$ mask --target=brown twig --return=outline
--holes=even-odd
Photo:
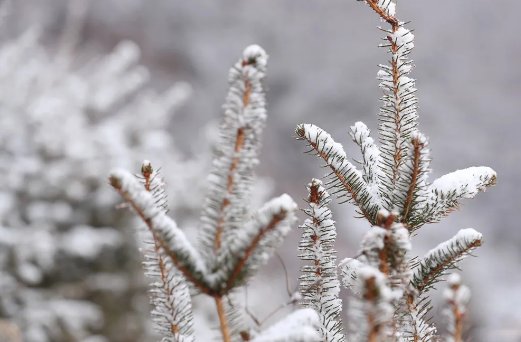
[[[420,172],[420,163],[421,149],[425,145],[418,139],[413,137],[412,141],[413,149],[412,170],[411,179],[408,190],[406,198],[404,203],[402,215],[402,223],[406,224],[409,216],[413,201],[415,191],[417,187],[417,183]]]
[[[378,296],[378,290],[376,284],[376,280],[373,276],[365,280],[365,290],[363,295],[363,299],[367,302],[371,303],[375,306]],[[368,330],[367,342],[377,342],[379,336],[381,325],[376,321],[376,317],[370,312],[369,312],[367,317],[369,329]]]
[[[394,122],[396,135],[399,136],[401,131],[401,123],[400,112],[402,111],[401,106],[401,102],[399,94],[399,81],[400,73],[397,58],[394,58],[400,48],[394,40],[389,35],[387,38],[390,43],[390,50],[393,56],[391,59],[391,68],[393,88],[392,90],[394,98]],[[391,26],[391,30],[393,33],[397,31],[400,26],[399,20],[395,17],[386,13],[378,4],[378,0],[366,0],[366,2],[379,16]],[[399,139],[394,140],[394,152],[393,156],[394,164],[392,170],[392,174],[391,181],[393,185],[396,183],[398,176],[398,169],[402,160],[402,151],[399,145]]]
[[[223,339],[223,342],[231,342],[231,337],[227,319],[223,304],[222,297],[220,296],[214,296],[214,298],[216,305],[219,320],[220,324],[220,328]]]
[[[234,186],[234,173],[240,161],[239,153],[243,149],[245,141],[245,128],[240,126],[237,130],[234,147],[234,155],[227,174],[227,181],[226,188],[227,194],[231,194]],[[224,225],[225,221],[224,214],[225,209],[231,204],[226,195],[220,205],[219,219],[215,231],[214,246],[214,250],[217,251],[221,248],[222,240],[222,236],[224,229]],[[242,99],[243,99],[243,108],[245,108],[249,105],[252,88],[251,84],[248,80],[244,80],[245,88]]]

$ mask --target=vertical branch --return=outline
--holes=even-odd
[[[165,254],[158,239],[152,234],[147,234],[152,236],[151,241],[146,238],[145,243],[149,243],[154,247],[143,250],[145,261],[143,262],[145,269],[145,275],[151,278],[150,291],[151,303],[155,306],[151,313],[155,324],[158,331],[171,338],[173,342],[189,341],[193,341],[192,331],[193,317],[190,293],[185,279],[179,271],[175,269]],[[150,162],[145,160],[142,165],[141,170],[142,180],[145,190],[153,195],[157,207],[166,213],[167,209],[166,202],[164,184],[158,172],[154,170]]]
[[[231,69],[229,75],[230,88],[224,106],[225,111],[223,120],[220,127],[220,142],[216,145],[209,187],[209,192],[202,212],[203,228],[203,242],[208,250],[209,260],[218,262],[226,235],[240,228],[242,224],[248,217],[248,206],[249,194],[251,190],[254,166],[258,163],[257,157],[260,146],[260,138],[266,119],[265,98],[262,81],[265,76],[267,56],[264,50],[255,44],[245,49],[242,57]]]
[[[339,283],[336,271],[336,252],[333,245],[336,239],[336,230],[330,209],[328,207],[330,200],[329,195],[323,187],[321,180],[313,179],[309,186],[308,207],[304,211],[309,217],[300,228],[304,230],[299,246],[300,258],[308,263],[301,268],[300,285],[303,306],[315,309],[319,315],[322,323],[321,332],[326,342],[341,342],[345,340],[342,330],[342,322],[341,317],[342,303],[339,297]]]
[[[223,342],[231,342],[230,328],[229,327],[227,318],[225,310],[223,303],[223,298],[220,296],[215,296],[214,298],[216,305],[219,321],[221,334],[223,338]]]
[[[400,175],[400,167],[406,159],[408,139],[417,126],[417,104],[415,83],[412,78],[407,77],[412,68],[412,62],[408,60],[408,56],[414,46],[413,40],[414,36],[410,31],[404,28],[402,23],[395,17],[395,4],[390,0],[364,0],[385,22],[391,26],[390,30],[385,30],[387,43],[380,46],[388,48],[391,55],[390,65],[381,65],[378,73],[379,85],[383,90],[382,105],[380,109],[380,136],[382,156],[381,166],[384,171],[381,193],[385,194],[386,209],[393,210],[396,202],[394,191]]]

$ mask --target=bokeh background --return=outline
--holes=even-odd
[[[378,18],[365,5],[352,0],[189,0],[3,0],[0,19],[0,168],[2,175],[0,183],[0,330],[14,340],[21,329],[27,341],[146,341],[154,339],[147,316],[146,285],[139,271],[140,257],[129,214],[115,208],[118,201],[104,181],[111,167],[121,166],[136,170],[145,158],[160,166],[168,183],[171,211],[191,235],[195,235],[200,200],[204,195],[204,180],[226,90],[228,69],[248,44],[261,44],[270,55],[268,87],[269,115],[258,174],[262,177],[258,198],[285,192],[300,200],[310,179],[325,174],[318,160],[303,154],[304,145],[292,136],[296,123],[315,123],[333,135],[356,158],[356,151],[348,136],[348,127],[360,119],[376,132],[379,91],[376,78],[377,64],[386,61],[385,50],[376,48],[381,38]],[[473,293],[468,334],[471,341],[521,341],[521,238],[518,215],[521,205],[518,180],[521,161],[518,139],[521,122],[521,40],[517,31],[521,2],[512,0],[398,0],[398,16],[414,29],[416,47],[413,54],[420,106],[420,128],[431,140],[433,178],[467,166],[489,165],[498,172],[498,186],[468,202],[441,223],[424,227],[415,238],[415,253],[421,255],[463,228],[472,227],[484,233],[486,244],[463,264],[463,276]],[[276,257],[250,285],[247,295],[249,309],[262,319],[287,298],[286,279],[296,287],[298,274],[297,246],[299,234],[296,229],[279,252],[288,270],[288,277]],[[352,206],[334,206],[338,232],[338,258],[353,256],[367,224],[356,217]],[[197,299],[198,315],[196,327],[203,342],[212,336],[212,308],[203,300]],[[432,316],[443,325],[442,305],[436,305]]]

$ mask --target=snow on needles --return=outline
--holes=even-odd
[[[174,221],[164,214],[162,210],[158,208],[152,195],[146,191],[136,178],[131,174],[122,170],[113,170],[110,177],[113,186],[124,194],[143,218],[145,222],[150,222],[149,227],[161,242],[161,247],[163,247],[168,254],[173,254],[178,256],[180,262],[202,276],[207,273],[206,266],[198,251],[192,245],[187,239],[184,233],[179,229]]]
[[[489,186],[495,184],[497,175],[495,171],[489,167],[480,166],[482,167],[471,167],[453,172],[445,175],[435,180],[430,187],[432,192],[439,193],[443,193],[447,194],[454,192],[455,194],[465,198],[473,198],[478,193],[485,190]]]

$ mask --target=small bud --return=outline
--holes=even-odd
[[[153,172],[153,169],[150,161],[146,160],[144,160],[142,164],[141,171],[142,175],[146,178],[149,178]]]

